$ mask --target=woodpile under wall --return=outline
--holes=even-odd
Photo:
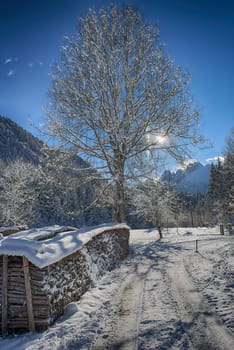
[[[3,227],[0,227],[0,234],[4,235],[2,236],[6,236],[22,231],[27,230],[28,227],[25,225],[22,225],[20,226]]]
[[[41,330],[45,329],[55,321],[59,316],[63,314],[65,306],[72,301],[77,301],[88,288],[92,281],[101,277],[105,271],[110,270],[116,266],[122,259],[128,255],[129,243],[129,229],[125,228],[109,229],[95,236],[80,249],[59,261],[43,268],[34,265],[24,257],[20,256],[11,256],[4,255],[0,256],[0,286],[1,314],[0,324],[1,334],[15,333],[27,331]]]

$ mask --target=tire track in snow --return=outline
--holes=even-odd
[[[130,262],[129,273],[120,287],[112,303],[112,310],[107,317],[105,321],[101,326],[100,331],[91,350],[106,350],[119,349],[123,350],[152,349],[159,349],[163,350],[168,349],[182,349],[181,343],[187,344],[187,340],[184,340],[179,317],[176,311],[175,303],[170,292],[170,282],[167,275],[168,264],[170,264],[169,254],[177,254],[178,247],[173,247],[155,242],[136,247],[133,258]]]
[[[200,293],[202,293],[210,306],[216,312],[227,328],[234,333],[234,288],[234,251],[230,248],[233,243],[233,240],[227,238],[227,243],[218,240],[215,247],[210,248],[205,245],[201,245],[201,252],[195,255],[191,255],[185,259],[185,267],[187,272],[197,287]]]
[[[177,262],[169,271],[173,293],[178,306],[178,311],[182,320],[185,331],[189,337],[191,345],[191,349],[201,350],[205,349],[214,350],[229,350],[233,348],[233,337],[229,331],[221,324],[214,313],[210,309],[208,304],[197,290],[194,286],[189,277],[185,268],[183,259],[180,257]]]
[[[216,262],[211,260],[205,271],[195,269],[197,259],[202,259],[197,254],[193,254],[195,243],[185,242],[178,244],[159,242],[152,242],[136,247],[135,252],[128,262],[128,274],[124,276],[117,292],[111,304],[111,311],[102,324],[92,350],[110,350],[114,349],[129,350],[153,350],[157,349],[164,350],[230,350],[233,346],[233,338],[231,334],[221,322],[219,318],[208,301],[200,287],[215,282],[210,277],[211,266]],[[193,273],[199,277],[197,281],[192,278]],[[204,283],[200,283],[204,277]],[[192,272],[190,269],[192,263]]]
[[[142,273],[137,272],[129,275],[121,287],[122,291],[119,292],[115,301],[114,302],[113,314],[109,315],[108,320],[105,321],[103,327],[103,333],[96,339],[95,343],[92,347],[92,350],[99,350],[104,349],[108,350],[115,349],[128,350],[137,349],[139,327],[142,304],[142,299],[145,281],[144,272]]]

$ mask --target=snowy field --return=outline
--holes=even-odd
[[[79,302],[70,304],[67,308],[65,315],[46,331],[42,333],[19,335],[0,340],[0,349],[26,349],[35,350],[44,349],[48,350],[89,349],[93,350],[104,349],[158,349],[163,350],[184,349],[211,349],[229,350],[234,349],[234,236],[221,236],[217,228],[180,228],[165,230],[163,239],[159,242],[157,231],[153,230],[132,230],[130,238],[131,251],[129,256],[120,266],[107,274],[87,291]],[[196,239],[198,244],[196,253]]]

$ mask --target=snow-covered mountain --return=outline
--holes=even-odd
[[[163,173],[161,177],[162,181],[170,183],[176,190],[183,192],[189,192],[194,193],[199,192],[203,193],[207,192],[210,174],[210,164],[204,165],[197,161],[187,165],[186,169],[179,169],[175,172],[167,170]]]

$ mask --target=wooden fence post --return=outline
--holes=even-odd
[[[224,235],[224,225],[222,224],[220,224],[220,234],[223,235]]]
[[[28,323],[29,331],[34,332],[35,332],[35,325],[34,318],[32,301],[31,282],[29,271],[29,262],[27,258],[23,256],[23,265],[25,284],[26,299],[27,307]]]
[[[2,335],[6,335],[8,331],[8,295],[7,297],[8,289],[8,257],[7,255],[3,255],[3,259],[2,276]]]
[[[196,248],[195,252],[198,253],[198,240],[195,241],[196,247]]]
[[[232,224],[228,223],[230,224],[227,224],[227,228],[230,236],[232,233]]]

